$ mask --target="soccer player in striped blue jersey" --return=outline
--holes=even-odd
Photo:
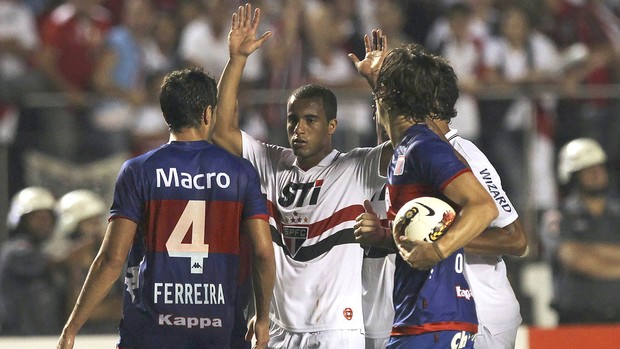
[[[392,50],[383,61],[376,83],[375,98],[378,120],[385,129],[394,147],[394,154],[388,172],[388,192],[386,199],[389,219],[394,219],[396,212],[408,201],[421,196],[435,196],[448,201],[459,210],[459,215],[446,235],[434,243],[408,240],[403,234],[402,225],[395,221],[394,241],[399,252],[397,256],[394,289],[395,320],[388,348],[420,348],[443,347],[473,348],[473,337],[477,330],[477,320],[474,300],[464,275],[464,263],[463,246],[482,232],[497,215],[497,210],[492,199],[476,179],[466,165],[458,159],[452,147],[433,132],[424,122],[427,117],[435,117],[448,110],[454,112],[453,107],[458,95],[454,73],[446,61],[425,52],[418,46],[408,45]],[[358,220],[356,235],[368,228],[364,216]],[[437,100],[449,101],[451,106],[438,105]],[[451,77],[453,84],[442,84]],[[438,100],[437,94],[443,94],[448,96]]]
[[[238,342],[240,338],[232,338],[233,328],[241,319],[237,317],[239,286],[244,271],[240,267],[240,259],[246,251],[242,247],[242,239],[246,237],[252,248],[252,277],[255,294],[256,316],[250,323],[249,336],[255,331],[258,348],[265,348],[268,340],[269,317],[268,312],[275,276],[275,266],[265,199],[261,192],[258,174],[248,161],[234,156],[210,142],[214,124],[217,89],[215,81],[200,69],[187,69],[170,73],[161,85],[160,102],[164,118],[170,129],[170,142],[145,154],[129,160],[123,165],[117,180],[108,228],[102,247],[94,261],[82,291],[59,340],[58,348],[72,348],[76,334],[96,305],[103,298],[119,275],[129,252],[125,277],[126,288],[118,348],[229,348],[232,342]],[[243,333],[236,332],[238,337],[243,337]]]

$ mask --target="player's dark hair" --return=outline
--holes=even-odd
[[[438,56],[432,55],[419,45],[413,44],[406,44],[391,51],[385,59],[378,76],[375,96],[382,99],[384,103],[390,111],[390,115],[404,115],[417,122],[423,122],[426,116],[449,120],[457,115],[454,106],[459,95],[456,76],[448,61]]]
[[[337,112],[337,100],[335,94],[329,89],[323,86],[314,84],[308,84],[300,87],[295,90],[291,95],[298,99],[321,98],[323,106],[327,121],[331,120],[336,118]]]
[[[202,116],[206,108],[209,106],[215,107],[217,100],[217,85],[214,79],[203,71],[201,68],[193,68],[174,71],[165,76],[161,87],[161,91],[159,96],[161,109],[165,120],[169,127],[174,132],[178,132],[185,128],[199,128],[202,122]]]

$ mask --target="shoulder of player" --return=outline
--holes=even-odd
[[[382,147],[385,145],[381,144],[374,147],[359,147],[351,149],[347,152],[343,152],[338,155],[339,158],[343,160],[349,160],[357,158],[363,158],[375,152],[380,154]]]
[[[264,152],[269,161],[281,161],[293,163],[295,159],[295,156],[291,148],[286,147],[279,145],[265,142],[254,138],[250,135],[244,131],[241,131],[242,135],[242,140],[244,151],[244,153],[246,148],[251,153]]]
[[[495,170],[485,154],[471,141],[467,139],[460,137],[456,137],[450,141],[450,143],[458,153],[462,155],[468,162],[472,168],[477,167],[482,169],[487,168],[492,168],[495,173]]]
[[[412,154],[416,153],[427,154],[431,154],[437,149],[445,148],[446,149],[452,149],[452,145],[448,143],[443,140],[438,136],[430,131],[430,133],[420,133],[411,137],[405,138],[398,147],[404,147],[408,153]]]

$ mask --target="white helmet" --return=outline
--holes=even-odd
[[[85,219],[104,214],[107,209],[103,200],[99,195],[94,192],[89,190],[82,189],[71,191],[60,198],[56,206],[56,212],[58,216],[58,233],[63,234],[70,234],[76,229],[78,224]]]
[[[10,211],[8,212],[7,225],[9,229],[14,229],[18,226],[22,216],[31,212],[41,210],[53,210],[56,200],[50,191],[41,187],[28,187],[15,194],[12,199]]]
[[[558,176],[561,184],[565,184],[569,182],[570,178],[573,173],[590,166],[601,164],[605,163],[607,159],[606,155],[599,143],[592,139],[588,138],[579,138],[569,142],[562,147],[559,153],[558,172]]]

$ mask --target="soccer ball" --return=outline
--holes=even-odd
[[[442,237],[454,221],[456,214],[455,210],[446,202],[436,197],[419,197],[409,201],[399,209],[395,217],[393,226],[395,227],[399,221],[404,220],[405,227],[405,236],[411,240],[422,240],[428,242],[433,242]]]

